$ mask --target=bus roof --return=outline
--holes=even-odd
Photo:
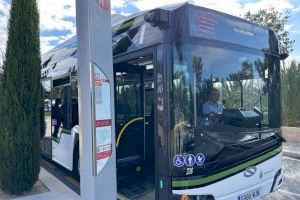
[[[184,36],[187,35],[194,37],[206,38],[214,40],[222,40],[224,32],[224,30],[230,29],[234,26],[242,27],[241,29],[235,27],[231,31],[227,33],[234,41],[238,36],[245,44],[245,38],[241,36],[253,34],[246,30],[242,30],[242,28],[255,29],[258,37],[250,39],[249,42],[263,37],[264,41],[259,43],[268,43],[262,45],[269,46],[269,37],[268,39],[269,30],[265,27],[261,26],[240,18],[209,9],[185,3],[180,4],[174,4],[147,11],[142,11],[126,17],[121,15],[112,15],[112,34],[113,52],[114,56],[138,50],[165,42],[169,42]],[[77,40],[75,35],[73,37],[59,45],[42,56],[42,68],[41,75],[42,79],[50,78],[77,71]],[[167,12],[172,18],[169,31],[164,31],[162,27],[145,21],[145,16],[150,13],[151,13],[157,10]],[[200,26],[204,24],[201,22],[195,26],[190,23],[198,23],[198,19],[204,20],[209,24],[204,31],[209,30],[209,31],[198,34]],[[209,14],[209,18],[215,18],[213,23],[205,16],[190,14],[187,14],[187,10],[191,13],[196,10],[194,13],[205,13]],[[217,33],[221,32],[223,34],[209,34],[211,28]],[[183,33],[178,36],[178,31],[187,32]],[[221,27],[220,24],[224,24],[225,22],[225,27]],[[233,37],[231,34],[240,34]],[[232,42],[230,39],[224,42]],[[210,27],[212,23],[215,27]],[[182,30],[177,30],[180,26]],[[186,24],[187,18],[189,22]],[[181,23],[181,26],[177,25]]]

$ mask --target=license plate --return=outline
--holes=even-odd
[[[258,199],[256,198],[260,197],[261,193],[261,188],[258,188],[254,189],[242,194],[239,197],[238,195],[238,200],[249,200]]]

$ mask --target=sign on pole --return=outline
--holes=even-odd
[[[111,84],[108,78],[101,69],[100,67],[95,64],[92,65],[93,83],[93,98],[94,112],[94,116],[95,128],[93,129],[94,133],[94,162],[95,160],[94,167],[95,165],[94,174],[97,175],[100,173],[108,161],[112,153],[112,124],[111,101]]]
[[[76,0],[76,12],[78,51],[79,90],[79,111],[80,141],[80,176],[81,198],[85,200],[103,200],[112,200],[116,199],[117,190],[116,187],[116,164],[114,114],[114,84],[112,54],[112,44],[110,0]]]

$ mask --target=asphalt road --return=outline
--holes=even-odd
[[[300,160],[293,159],[288,157],[284,157],[283,170],[284,175],[282,187],[277,191],[268,196],[263,200],[300,200]],[[80,185],[78,181],[72,177],[71,173],[64,169],[58,165],[48,160],[43,158],[42,161],[42,166],[48,171],[78,194],[80,193]]]

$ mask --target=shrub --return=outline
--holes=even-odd
[[[41,66],[39,32],[39,17],[36,0],[12,0],[10,15],[7,46],[5,56],[3,76],[1,77],[0,100],[0,186],[2,190],[9,193],[18,194],[31,189],[38,178],[40,167],[40,148],[39,144],[40,134],[40,115],[39,111],[40,105],[40,72]]]

